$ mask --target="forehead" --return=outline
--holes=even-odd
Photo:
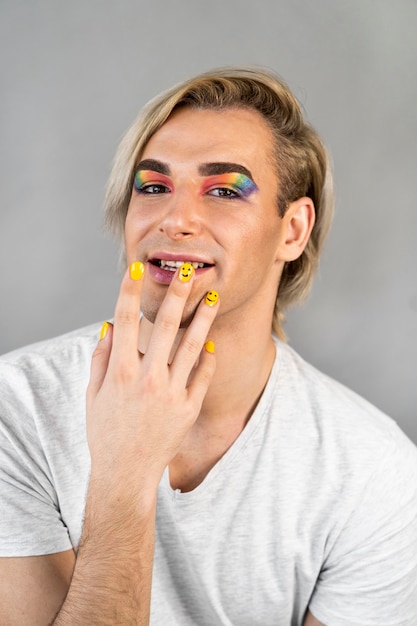
[[[183,107],[175,111],[154,135],[150,139],[142,152],[141,158],[153,158],[165,161],[173,160],[182,163],[198,163],[216,161],[230,161],[241,163],[249,169],[254,169],[256,164],[260,167],[270,166],[273,154],[273,140],[271,131],[261,114],[252,109],[234,108],[228,108],[220,110]]]

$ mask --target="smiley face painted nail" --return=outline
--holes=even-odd
[[[179,274],[179,279],[183,282],[188,282],[192,277],[195,271],[193,265],[190,263],[185,263],[180,267]]]
[[[211,290],[206,295],[205,299],[205,303],[209,306],[213,306],[217,303],[219,296],[218,292]]]

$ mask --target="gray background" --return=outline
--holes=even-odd
[[[291,312],[288,327],[291,342],[310,362],[351,387],[393,416],[413,439],[417,441],[416,407],[417,285],[416,131],[417,91],[417,0],[278,0],[250,2],[246,0],[151,0],[147,3],[131,0],[37,1],[0,0],[0,40],[1,102],[0,269],[0,353],[111,316],[119,284],[116,246],[103,234],[101,210],[103,191],[117,143],[143,103],[158,92],[195,73],[219,65],[248,63],[272,67],[287,80],[329,147],[334,161],[337,198],[336,220],[309,303]]]

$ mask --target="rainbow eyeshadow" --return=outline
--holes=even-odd
[[[214,180],[210,178],[205,186],[205,190],[210,187],[211,188],[224,186],[236,191],[246,198],[250,196],[254,192],[258,190],[257,186],[250,178],[243,174],[239,173],[226,173],[219,176],[216,176]]]
[[[134,182],[134,186],[137,191],[141,190],[143,186],[148,184],[163,185],[170,186],[167,178],[163,175],[150,170],[138,170],[135,175]]]

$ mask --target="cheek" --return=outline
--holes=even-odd
[[[132,238],[134,234],[138,229],[138,220],[134,218],[133,213],[132,213],[129,208],[126,218],[125,223],[125,236],[126,242],[127,242],[132,239]]]
[[[125,239],[127,251],[129,247],[134,246],[142,239],[148,228],[150,220],[146,220],[144,216],[140,214],[136,207],[129,205],[125,223]]]
[[[138,228],[136,223],[130,220],[126,219],[125,226],[124,240],[125,244],[125,254],[127,262],[130,263],[133,261],[138,259],[138,253],[139,255],[138,249],[140,242],[143,238],[143,235]]]
[[[258,218],[247,220],[243,223],[238,223],[228,229],[228,233],[236,233],[236,238],[239,242],[241,248],[243,248],[248,256],[256,255],[262,255],[273,243],[274,238],[275,240],[274,226],[268,226],[266,218],[263,219]]]

